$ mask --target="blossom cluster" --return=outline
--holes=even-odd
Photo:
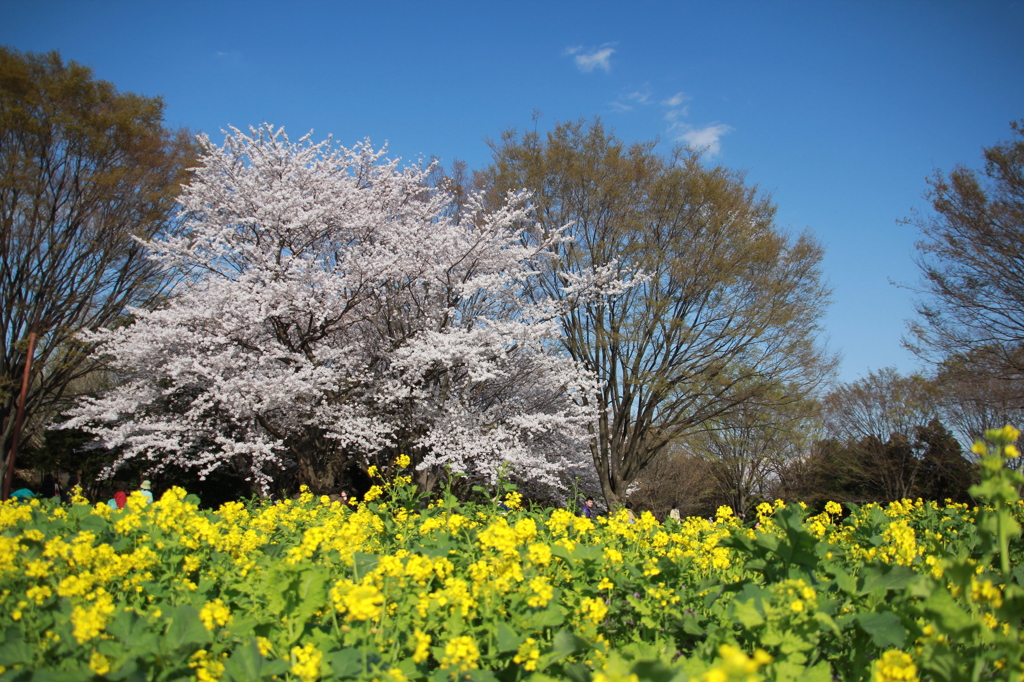
[[[114,468],[139,459],[153,473],[167,467],[190,469],[202,478],[226,466],[266,491],[275,474],[296,463],[301,471],[327,471],[354,456],[365,470],[378,453],[404,446],[416,470],[464,472],[494,483],[501,467],[512,463],[518,478],[557,490],[563,474],[588,462],[586,427],[593,422],[593,377],[559,349],[561,308],[606,280],[569,286],[557,300],[535,300],[522,294],[560,235],[529,247],[522,237],[531,223],[526,195],[512,195],[496,210],[484,210],[481,198],[471,197],[462,211],[452,211],[452,195],[429,186],[431,168],[401,167],[365,142],[347,150],[330,142],[290,141],[283,131],[266,125],[248,135],[234,129],[220,148],[201,136],[202,157],[180,199],[184,220],[181,230],[146,243],[154,259],[171,272],[182,274],[173,294],[158,310],[132,310],[132,324],[82,334],[123,380],[100,397],[85,399],[69,413],[65,426],[85,429],[118,455]]]

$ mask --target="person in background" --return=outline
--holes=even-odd
[[[61,498],[61,487],[57,479],[52,474],[48,473],[43,478],[40,489],[40,494],[44,499],[57,498]]]
[[[66,487],[62,488],[61,493],[61,500],[63,504],[70,504],[75,487],[80,485],[80,480],[78,474],[73,472],[69,477],[68,482]]]
[[[115,493],[112,499],[108,501],[108,504],[111,508],[116,510],[123,509],[127,500],[127,494],[125,484],[119,484],[118,489]]]
[[[594,505],[594,501],[592,497],[588,496],[583,505],[581,511],[581,516],[590,519],[596,518],[597,512]]]
[[[630,524],[635,524],[637,519],[633,510],[633,506],[631,502],[626,502],[625,507],[627,514],[627,522]]]
[[[151,481],[147,480],[143,480],[141,484],[139,490],[145,498],[147,503],[152,503],[154,499],[153,494],[151,490]]]
[[[673,502],[672,507],[669,513],[668,518],[677,522],[681,522],[681,516],[678,502]]]

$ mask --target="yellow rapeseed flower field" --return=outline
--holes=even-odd
[[[858,507],[829,503],[820,514],[810,514],[800,505],[762,504],[753,529],[722,508],[716,518],[661,522],[646,512],[632,523],[624,512],[589,521],[563,509],[528,510],[518,496],[487,506],[458,504],[449,497],[420,506],[406,479],[381,483],[355,508],[305,493],[295,500],[203,510],[180,488],[149,504],[135,496],[122,511],[78,500],[68,508],[36,501],[0,503],[0,680],[377,680],[571,680],[575,682],[701,680],[1022,680],[1024,583],[1019,525],[1024,515],[1012,470],[988,464],[978,489],[979,507],[910,500]],[[1015,434],[1001,430],[978,449],[1004,463]]]

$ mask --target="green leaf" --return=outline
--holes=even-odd
[[[236,648],[228,659],[224,659],[225,671],[228,675],[229,679],[235,682],[247,682],[259,679],[262,675],[264,659],[258,648],[255,638],[251,638],[249,642]]]
[[[77,671],[49,670],[36,670],[30,679],[34,682],[82,682],[84,673],[88,678],[89,674],[82,670]]]
[[[573,562],[573,557],[565,547],[559,544],[551,544],[550,547],[552,555],[560,558],[568,562]]]
[[[701,636],[705,634],[705,630],[697,619],[693,614],[687,613],[678,621],[678,628],[686,634],[694,636]]]
[[[133,611],[126,611],[122,610],[106,628],[107,632],[123,642],[128,643],[137,635],[136,630],[141,620],[137,614]]]
[[[93,514],[89,514],[82,519],[80,523],[80,531],[90,531],[100,535],[109,529],[110,525],[108,521],[99,516]]]
[[[836,637],[841,637],[842,633],[841,630],[832,617],[827,614],[817,610],[814,614],[814,619],[831,630]]]
[[[361,652],[357,649],[353,648],[348,648],[326,654],[325,658],[329,665],[335,676],[341,678],[356,677],[362,674],[363,670],[363,660]]]
[[[602,549],[596,546],[582,545],[577,545],[571,553],[572,559],[579,561],[597,561],[602,557],[603,553]]]
[[[861,594],[868,594],[884,597],[888,591],[905,589],[916,575],[914,571],[906,566],[897,565],[888,570],[874,566],[864,572],[864,583],[860,590]]]
[[[152,671],[141,656],[130,659],[115,670],[107,674],[104,679],[114,682],[148,682],[152,677]]]
[[[777,682],[803,682],[806,667],[789,660],[781,660],[774,663],[772,667],[773,679]]]
[[[891,612],[864,612],[855,614],[855,620],[864,632],[870,636],[874,644],[881,648],[895,647],[902,648],[906,639],[906,632],[897,616]]]
[[[566,629],[561,629],[555,635],[553,639],[551,648],[552,652],[565,656],[590,648],[590,643],[586,640],[578,636]]]
[[[678,671],[667,666],[659,660],[643,660],[635,663],[632,667],[632,673],[636,675],[641,681],[648,682],[671,682],[678,672]]]
[[[765,620],[762,614],[758,610],[754,599],[743,601],[736,599],[733,603],[733,613],[736,619],[747,629],[751,629],[764,624]]]
[[[1018,585],[1024,587],[1024,564],[1017,564],[1012,570],[1012,575],[1017,584]]]
[[[566,664],[562,666],[562,674],[572,682],[591,682],[591,674],[589,670],[583,663],[578,662]]]
[[[0,646],[0,664],[7,668],[17,665],[23,665],[32,663],[34,656],[34,648],[21,639],[9,641]]]
[[[979,626],[974,619],[957,604],[947,590],[937,590],[923,602],[925,612],[935,617],[942,633],[949,635],[960,636]]]
[[[511,652],[517,650],[524,640],[524,638],[515,632],[513,628],[503,621],[498,621],[495,627],[496,645],[499,653]]]
[[[833,678],[833,674],[830,666],[827,661],[821,661],[815,665],[807,668],[801,682],[832,682]]]
[[[204,644],[209,641],[210,634],[201,623],[198,610],[190,605],[181,605],[171,611],[168,619],[170,622],[163,642],[169,646],[169,651],[174,652],[186,646]]]
[[[305,569],[301,572],[297,587],[298,606],[296,616],[302,621],[306,621],[312,616],[314,612],[323,608],[327,601],[327,587],[329,575],[326,569],[317,566]]]
[[[551,603],[546,609],[537,612],[531,617],[530,621],[533,626],[537,628],[552,627],[560,626],[564,621],[566,610],[558,604]]]
[[[353,556],[355,575],[355,579],[358,581],[377,566],[380,558],[375,555],[364,554],[360,552],[356,552]]]
[[[832,572],[834,576],[834,581],[837,588],[841,591],[847,594],[852,595],[856,594],[856,577],[841,569],[835,568]]]

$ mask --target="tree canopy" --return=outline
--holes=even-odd
[[[290,141],[283,131],[266,125],[248,135],[235,129],[220,147],[201,135],[201,162],[179,200],[188,217],[179,233],[146,242],[163,267],[190,274],[164,306],[136,312],[132,325],[100,330],[89,337],[126,381],[76,408],[68,425],[87,429],[121,453],[115,467],[137,459],[155,472],[171,467],[190,469],[202,478],[221,468],[236,470],[266,492],[276,478],[290,475],[322,494],[344,485],[351,472],[389,466],[401,455],[408,456],[427,490],[447,470],[493,481],[505,467],[519,480],[553,487],[585,454],[585,424],[594,418],[587,397],[594,384],[572,359],[555,352],[560,332],[556,311],[545,300],[531,302],[520,293],[549,254],[549,243],[523,244],[522,228],[529,221],[523,198],[514,195],[490,212],[471,196],[459,218],[448,194],[428,187],[429,169],[401,168],[365,143],[346,149],[330,142]]]
[[[625,145],[598,121],[561,123],[545,134],[508,130],[493,146],[493,163],[473,178],[495,206],[511,191],[527,189],[537,221],[523,236],[540,243],[559,235],[553,246],[555,256],[531,288],[532,295],[560,300],[565,283],[613,281],[568,309],[562,320],[562,345],[570,355],[604,384],[596,399],[598,422],[592,427],[591,452],[607,501],[613,505],[624,497],[627,487],[674,439],[699,429],[748,403],[788,402],[817,384],[830,366],[829,358],[816,343],[820,320],[829,296],[820,278],[821,246],[808,235],[791,238],[774,224],[775,207],[766,195],[745,183],[741,173],[704,163],[699,154],[680,148],[667,157],[654,152],[654,142]]]
[[[923,299],[917,304],[918,319],[911,324],[906,344],[920,356],[935,363],[945,363],[947,372],[961,370],[1018,383],[1024,369],[1024,121],[1011,124],[1013,138],[984,149],[984,168],[979,172],[959,165],[947,175],[938,170],[930,180],[927,195],[934,212],[915,216],[907,221],[922,230],[917,262],[923,278]]]
[[[167,281],[166,274],[147,259],[137,238],[148,238],[166,231],[174,223],[174,201],[195,152],[189,133],[165,127],[161,99],[117,91],[111,83],[95,79],[88,68],[73,62],[65,63],[57,53],[24,54],[0,46],[0,467],[7,467],[29,334],[38,333],[32,380],[25,407],[29,425],[39,425],[71,396],[78,381],[98,367],[75,337],[80,330],[123,321],[129,307],[149,304],[159,297]]]

